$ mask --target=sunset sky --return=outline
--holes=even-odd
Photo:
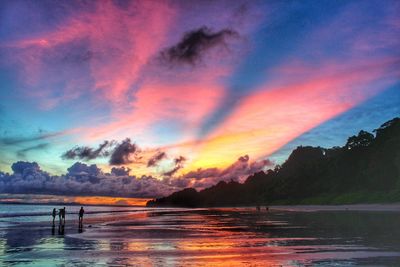
[[[161,196],[190,185],[200,190],[221,180],[242,180],[250,174],[282,163],[297,145],[308,145],[330,147],[343,145],[348,137],[363,129],[371,131],[387,120],[400,115],[400,1],[184,1],[7,1],[0,1],[0,193],[31,193],[141,197]]]

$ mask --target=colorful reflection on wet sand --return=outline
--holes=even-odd
[[[400,262],[400,212],[346,211],[316,211],[312,212],[272,210],[259,212],[249,208],[225,208],[223,209],[146,209],[116,212],[99,213],[95,216],[88,215],[85,219],[82,234],[78,229],[77,220],[71,214],[65,225],[64,234],[60,233],[58,223],[53,230],[50,222],[0,222],[0,264],[15,266],[52,266],[56,265],[121,266],[291,266],[373,265],[390,266]]]

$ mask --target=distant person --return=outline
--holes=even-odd
[[[61,225],[62,220],[62,216],[63,210],[61,207],[59,210],[59,214],[58,212],[59,216],[59,222]]]
[[[258,204],[256,207],[257,212],[258,211],[260,211],[260,206]]]
[[[57,212],[55,208],[54,207],[52,212],[53,222],[53,226],[55,222],[55,218],[57,214]]]
[[[82,227],[83,221],[84,210],[82,206],[79,211],[79,226]]]
[[[65,223],[66,209],[64,206],[62,213],[63,211],[62,216],[63,222]]]
[[[268,213],[269,210],[269,207],[267,206],[266,205],[265,209]]]

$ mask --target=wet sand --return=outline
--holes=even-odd
[[[185,209],[148,209],[132,212],[121,212],[105,216],[96,216],[86,219],[81,233],[76,220],[66,222],[63,235],[58,232],[58,223],[53,230],[50,222],[28,222],[3,224],[0,231],[0,265],[31,266],[77,265],[82,266],[311,266],[352,266],[356,265],[383,266],[397,266],[400,262],[400,217],[399,206],[381,209],[376,206],[352,206],[297,206],[271,207],[269,212],[264,211],[258,212],[253,208]]]

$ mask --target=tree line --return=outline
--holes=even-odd
[[[357,135],[349,137],[344,147],[324,148],[320,147],[302,146],[296,148],[284,163],[266,171],[255,173],[247,178],[243,184],[234,181],[228,182],[222,181],[212,187],[199,191],[189,188],[174,193],[169,196],[149,201],[147,206],[173,206],[196,207],[264,205],[279,204],[332,204],[400,202],[400,118],[395,118],[384,123],[372,133],[362,130]]]

